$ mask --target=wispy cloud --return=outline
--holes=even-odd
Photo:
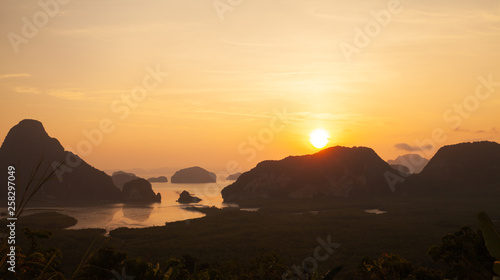
[[[264,75],[273,76],[283,76],[298,75],[302,75],[321,74],[331,74],[331,72],[327,71],[291,71],[287,72],[275,72],[267,73]]]
[[[289,112],[285,110],[288,120],[297,121],[302,121],[306,120],[311,121],[345,121],[354,122],[356,118],[359,118],[359,115],[349,114],[340,114],[324,113],[302,112]],[[204,110],[196,110],[191,113],[210,114],[228,115],[237,116],[257,118],[269,118],[273,116],[273,112],[268,113],[254,112],[234,112],[226,111]]]
[[[19,78],[26,77],[30,77],[32,76],[28,73],[13,73],[11,74],[6,74],[0,75],[0,79]]]
[[[262,42],[256,43],[238,42],[233,41],[225,39],[222,39],[223,42],[227,44],[238,46],[258,47],[274,47],[278,46],[278,44],[266,43],[260,43]]]
[[[393,146],[397,148],[398,149],[403,150],[411,152],[427,150],[430,150],[434,148],[433,146],[428,144],[429,145],[417,146],[412,146],[406,143],[399,143]]]
[[[70,88],[69,90],[65,89],[60,89],[62,90],[52,90],[48,92],[48,95],[56,97],[63,99],[70,100],[82,100],[85,98],[85,94],[81,92],[72,90]]]
[[[497,134],[498,132],[498,130],[494,127],[489,130],[479,129],[481,130],[473,130],[459,127],[459,128],[454,129],[454,131],[459,132],[470,133],[477,134],[481,134],[488,133]]]
[[[23,93],[38,94],[42,94],[42,91],[34,87],[19,86],[14,88],[14,91],[18,93]]]
[[[315,6],[309,8],[305,10],[304,15],[320,19],[336,21],[349,22],[355,22],[357,21],[361,18],[350,15],[330,14],[319,12],[318,13],[318,8],[319,7]]]
[[[341,122],[347,121],[351,123],[360,118],[361,116],[362,115],[350,114],[341,114],[325,113],[303,112],[295,112],[289,114],[292,115],[297,116],[294,118],[298,120],[302,120],[306,119],[308,120],[325,121],[343,121]]]
[[[245,74],[254,73],[250,71],[234,70],[209,70],[201,69],[200,72],[214,74],[237,74],[235,75]]]
[[[107,95],[110,95],[118,93],[123,92],[118,90],[98,91],[92,91],[86,90],[79,88],[68,88],[50,89],[44,90],[37,87],[23,86],[16,86],[18,87],[13,87],[13,91],[20,93],[34,94],[37,95],[50,96],[66,100],[92,100],[105,99]]]
[[[205,110],[198,110],[200,111],[196,111],[193,113],[208,114],[214,114],[225,115],[240,116],[244,117],[263,118],[268,118],[272,116],[271,114],[261,113],[255,113],[251,112],[247,113],[241,112],[231,112],[223,111]]]

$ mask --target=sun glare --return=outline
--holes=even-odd
[[[313,131],[312,131],[310,135],[310,142],[314,147],[319,149],[323,148],[328,144],[329,140],[329,137],[328,132],[322,129],[317,129]]]

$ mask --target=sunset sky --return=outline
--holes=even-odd
[[[318,150],[309,143],[309,133],[319,127],[329,132],[331,146],[369,146],[386,160],[411,152],[419,152],[428,158],[441,146],[465,141],[484,140],[500,141],[500,1],[486,0],[407,1],[253,0],[153,1],[41,0],[49,5],[45,8],[31,1],[0,1],[0,35],[0,136],[2,140],[13,125],[26,118],[41,120],[50,136],[58,139],[64,147],[77,153],[82,141],[88,141],[83,131],[96,131],[103,120],[113,127],[83,158],[99,169],[115,169],[201,166],[215,172],[224,170],[229,162],[248,170],[264,159],[280,159],[289,155],[309,154]]]

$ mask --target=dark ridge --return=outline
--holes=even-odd
[[[470,193],[475,192],[494,193],[500,194],[500,144],[494,142],[482,141],[456,144],[442,147],[429,162],[421,173],[410,176],[407,183],[408,191],[416,193],[436,193],[441,192]]]
[[[57,139],[49,137],[41,122],[34,120],[23,120],[9,131],[0,149],[0,170],[7,170],[8,166],[13,166],[17,169],[15,175],[17,182],[17,193],[19,197],[24,193],[30,177],[35,171],[36,167],[40,162],[40,167],[33,177],[35,185],[56,168],[56,176],[46,183],[33,199],[43,202],[96,201],[120,201],[120,191],[114,185],[110,176],[88,164],[76,155],[65,150]],[[6,192],[0,192],[1,205],[6,205]],[[0,178],[1,182],[7,182],[7,172],[0,172]],[[60,166],[63,161],[67,163]]]
[[[215,174],[197,166],[177,171],[171,178],[171,183],[209,183],[216,182],[216,176]]]
[[[230,202],[260,198],[308,198],[324,196],[341,197],[361,197],[392,194],[392,191],[385,177],[386,172],[394,172],[394,170],[371,149],[364,147],[347,147],[338,146],[325,149],[315,154],[302,156],[291,156],[279,161],[264,161],[248,172],[242,174],[237,181],[222,190],[224,201]]]

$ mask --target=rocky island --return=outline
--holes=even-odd
[[[153,190],[150,182],[142,178],[138,178],[124,184],[122,192],[122,200],[125,202],[161,202],[161,194],[159,193],[155,194]]]
[[[195,196],[193,196],[188,192],[184,190],[180,195],[178,200],[176,201],[183,204],[196,203],[197,203],[203,200]]]
[[[173,183],[212,183],[216,182],[216,176],[215,174],[204,169],[198,166],[184,169],[178,171],[172,176],[171,181]]]
[[[164,183],[168,182],[168,178],[164,176],[160,176],[158,177],[152,177],[148,179],[149,182],[153,182]]]
[[[118,172],[114,172],[111,177],[113,181],[113,182],[118,189],[122,190],[124,184],[138,178],[135,174],[122,171],[116,171]]]

